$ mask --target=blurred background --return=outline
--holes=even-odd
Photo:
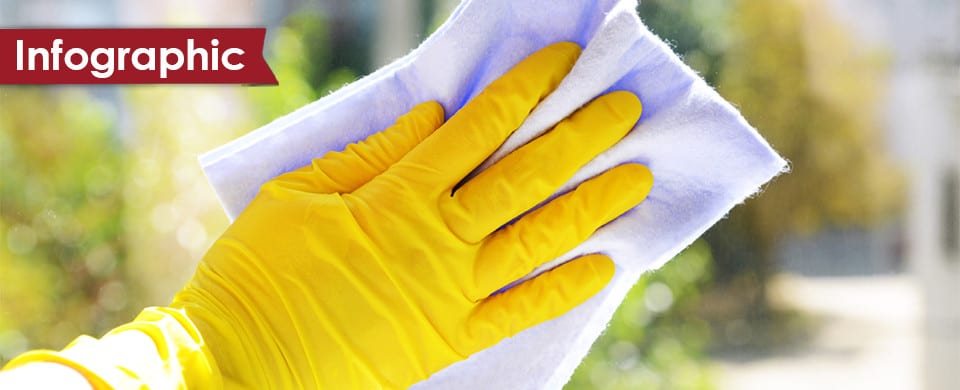
[[[960,0],[643,0],[637,9],[643,20],[747,118],[791,162],[792,172],[776,179],[662,269],[643,277],[572,379],[567,389],[960,389],[960,77]],[[267,57],[281,84],[277,87],[197,86],[0,87],[0,365],[30,348],[60,348],[79,334],[98,335],[130,319],[144,306],[166,304],[192,273],[196,262],[228,223],[196,161],[197,156],[368,73],[413,48],[445,19],[457,2],[448,0],[262,0],[238,1],[0,0],[0,27],[41,26],[267,26]]]

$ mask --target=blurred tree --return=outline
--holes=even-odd
[[[724,51],[732,38],[729,24],[731,0],[642,0],[637,9],[639,15],[648,28],[667,42],[677,54],[681,56],[685,62],[704,77],[709,84],[714,85],[719,72]]]
[[[808,234],[829,226],[855,226],[868,227],[893,216],[901,201],[901,181],[898,171],[884,152],[877,112],[884,68],[883,56],[858,46],[846,30],[831,18],[822,1],[737,0],[733,4],[729,28],[733,36],[722,57],[717,85],[721,94],[740,108],[743,114],[790,163],[793,171],[778,178],[766,188],[763,194],[737,208],[708,235],[717,263],[717,278],[724,293],[715,296],[723,298],[711,307],[729,309],[721,315],[730,320],[758,324],[770,319],[765,282],[774,270],[773,252],[782,239],[791,235]]]
[[[0,365],[28,348],[58,348],[84,332],[100,333],[129,318],[140,308],[129,303],[137,300],[137,289],[124,280],[127,249],[123,239],[123,223],[126,217],[123,211],[122,181],[125,173],[119,142],[110,130],[114,120],[109,105],[79,88],[55,88],[13,87],[0,89],[0,235],[5,239],[0,244]]]
[[[286,114],[318,98],[331,92],[356,79],[366,66],[366,56],[361,56],[355,60],[363,63],[343,63],[340,54],[334,51],[338,46],[333,44],[335,38],[330,29],[329,17],[312,11],[308,10],[292,14],[285,20],[283,25],[274,30],[267,51],[269,52],[268,61],[279,82],[277,87],[248,89],[247,94],[255,111],[253,116],[262,124]],[[357,51],[362,51],[369,48],[365,46],[351,49]]]

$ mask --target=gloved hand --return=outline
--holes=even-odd
[[[527,328],[563,314],[601,290],[615,273],[611,259],[598,254],[581,257],[499,293],[493,293],[576,246],[601,226],[638,204],[653,185],[649,170],[635,163],[616,167],[528,213],[566,182],[581,166],[622,138],[640,117],[640,103],[630,92],[616,92],[601,96],[538,138],[459,186],[459,182],[497,148],[569,71],[580,52],[575,44],[559,43],[538,51],[497,80],[444,123],[443,108],[434,101],[418,105],[389,128],[341,152],[330,153],[306,167],[271,180],[203,258],[193,279],[168,308],[147,309],[147,327],[164,320],[169,326],[150,334],[165,362],[174,361],[188,384],[220,371],[227,384],[253,388],[405,388],[442,369]]]

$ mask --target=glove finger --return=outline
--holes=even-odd
[[[442,125],[444,118],[444,109],[437,101],[429,101],[418,104],[397,120],[395,124],[382,131],[373,134],[359,142],[348,145],[343,151],[329,152],[322,157],[313,160],[311,164],[273,179],[284,187],[312,193],[349,193],[359,188],[400,160],[438,128]]]
[[[430,167],[434,181],[452,187],[499,147],[508,136],[520,125],[539,102],[555,89],[573,66],[580,52],[580,47],[571,42],[561,42],[547,46],[526,58],[488,86],[479,94],[468,102],[437,131],[412,151],[403,161],[414,167]]]
[[[528,328],[557,317],[576,307],[603,289],[612,278],[615,272],[615,265],[606,255],[590,254],[573,260],[517,285],[502,293],[485,299],[474,310],[468,319],[464,338],[467,343],[463,352],[471,353],[491,346]]]
[[[488,238],[481,247],[474,265],[475,298],[482,298],[527,274],[537,267],[569,251],[587,239],[599,228],[637,205],[645,199],[653,185],[653,178],[648,168],[639,164],[625,164],[611,169],[579,185],[576,189],[553,200]]]
[[[633,128],[640,116],[641,104],[637,97],[630,92],[618,91],[600,97],[559,123],[550,131],[513,152],[457,189],[452,198],[442,203],[445,222],[462,238],[470,242],[479,241],[509,221],[545,200],[573,176],[585,164],[620,140]]]

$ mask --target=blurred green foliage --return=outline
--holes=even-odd
[[[29,347],[62,345],[83,332],[103,332],[136,312],[137,289],[124,279],[125,257],[123,195],[124,172],[120,144],[111,130],[115,124],[109,106],[86,91],[76,88],[50,88],[11,87],[0,89],[0,170],[0,234],[4,239],[0,246],[0,362],[4,362]]]
[[[724,51],[731,43],[733,31],[728,27],[731,14],[731,0],[645,0],[640,2],[637,9],[639,15],[648,28],[668,43],[675,52],[681,56],[685,63],[701,74],[709,84],[714,85],[719,74]]]
[[[711,340],[711,327],[697,314],[701,304],[701,290],[710,281],[712,273],[712,260],[709,248],[701,239],[657,271],[645,274],[628,294],[626,299],[617,311],[605,332],[593,346],[589,354],[574,374],[566,389],[661,389],[700,390],[713,388],[710,370],[704,363],[703,351]]]
[[[356,79],[359,69],[343,66],[336,61],[337,55],[331,52],[334,45],[331,41],[329,23],[322,15],[312,12],[302,12],[291,15],[284,24],[271,32],[272,39],[267,48],[269,55],[268,62],[278,79],[279,85],[275,87],[263,88],[251,88],[246,91],[252,103],[251,108],[255,110],[254,116],[262,124],[288,113],[318,98],[331,92]]]
[[[723,70],[718,82],[720,92],[740,107],[742,112],[791,163],[792,173],[781,177],[760,197],[745,206],[741,215],[753,240],[773,243],[784,235],[810,233],[827,226],[870,225],[894,215],[902,200],[902,179],[898,170],[883,150],[879,109],[886,63],[884,53],[869,51],[858,45],[842,25],[832,18],[823,2],[742,1],[734,3],[731,29],[736,36],[723,57]]]

